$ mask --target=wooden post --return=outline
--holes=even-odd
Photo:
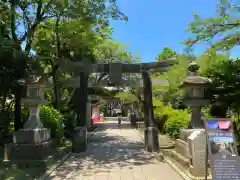
[[[76,127],[74,131],[73,140],[72,152],[74,153],[78,153],[86,151],[87,147],[87,129],[86,125],[87,117],[87,110],[88,92],[88,73],[84,72],[80,72],[80,87],[79,91],[80,97],[78,101],[76,102],[77,104],[77,108],[78,114],[77,119],[77,123]]]
[[[82,127],[86,126],[87,109],[88,93],[88,74],[84,72],[80,72],[80,84],[79,95],[80,93],[78,104],[78,111],[79,115],[77,121],[77,126],[81,126]]]
[[[158,136],[158,131],[156,127],[155,126],[155,120],[153,108],[152,97],[152,85],[150,77],[149,72],[145,70],[143,70],[142,75],[143,79],[143,83],[144,87],[143,86],[144,96],[144,116],[145,128],[144,132],[145,144],[145,149],[150,152],[154,152],[158,151],[159,147]]]

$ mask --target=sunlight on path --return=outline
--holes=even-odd
[[[98,130],[91,138],[89,143],[87,152],[72,155],[65,163],[52,173],[49,179],[56,180],[70,179],[73,180],[183,180],[168,164],[159,161],[154,158],[154,156],[143,150],[143,143],[137,132],[131,128],[129,123],[124,122],[119,129],[115,122],[112,121],[107,123],[98,124]]]

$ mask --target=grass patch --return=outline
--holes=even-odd
[[[72,142],[70,140],[66,139],[62,139],[60,142],[59,148],[60,147],[61,148],[65,148],[72,147]]]
[[[1,168],[0,173],[0,179],[9,180],[33,180],[34,178],[29,174],[25,171],[16,167],[6,167],[2,165],[0,167]]]

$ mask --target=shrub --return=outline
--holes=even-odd
[[[40,111],[40,118],[45,128],[49,128],[51,131],[51,136],[54,138],[61,139],[63,136],[63,129],[61,123],[61,116],[60,112],[53,108],[54,107],[48,107],[50,106],[42,105]]]
[[[154,113],[155,116],[159,118],[163,117],[162,116],[162,114],[164,107],[164,106],[162,102],[156,99],[153,99]]]
[[[69,110],[66,112],[64,112],[63,117],[64,117],[63,121],[65,126],[65,129],[72,131],[76,125],[77,121],[76,123],[76,113],[73,111]]]
[[[164,112],[164,108],[165,108],[163,104],[160,100],[154,99],[153,98],[154,113],[156,121],[156,125],[160,133],[164,133],[164,125],[166,121],[166,118],[163,113]]]
[[[29,109],[27,105],[23,105],[21,108],[21,119],[23,122],[24,123],[28,120],[29,114]]]
[[[170,108],[172,107],[167,107],[165,111],[163,112],[166,114],[167,118],[167,120],[164,126],[164,129],[166,133],[170,136],[174,138],[178,138],[180,133],[180,130],[187,127],[189,123],[190,119],[189,115],[187,110],[177,110]]]

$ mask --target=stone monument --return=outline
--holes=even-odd
[[[27,80],[21,80],[23,84],[27,85],[26,97],[21,101],[29,107],[30,112],[29,117],[25,124],[24,123],[24,128],[19,130],[14,133],[13,139],[13,143],[9,144],[8,145],[9,159],[18,160],[43,160],[46,156],[50,149],[51,142],[51,134],[49,129],[44,128],[39,116],[40,108],[41,105],[47,102],[44,98],[44,90],[45,86],[41,77],[34,75],[30,75]]]
[[[180,134],[180,138],[176,140],[176,153],[178,157],[180,156],[184,163],[188,166],[191,173],[195,176],[204,176],[205,168],[205,163],[204,165],[205,158],[206,140],[205,136],[204,123],[201,113],[201,108],[208,104],[209,104],[209,100],[205,96],[206,89],[211,82],[208,78],[203,77],[198,74],[199,66],[195,63],[190,63],[188,68],[189,74],[187,78],[182,82],[181,87],[185,89],[185,94],[184,103],[192,110],[191,119],[191,123],[188,129],[181,130]]]

